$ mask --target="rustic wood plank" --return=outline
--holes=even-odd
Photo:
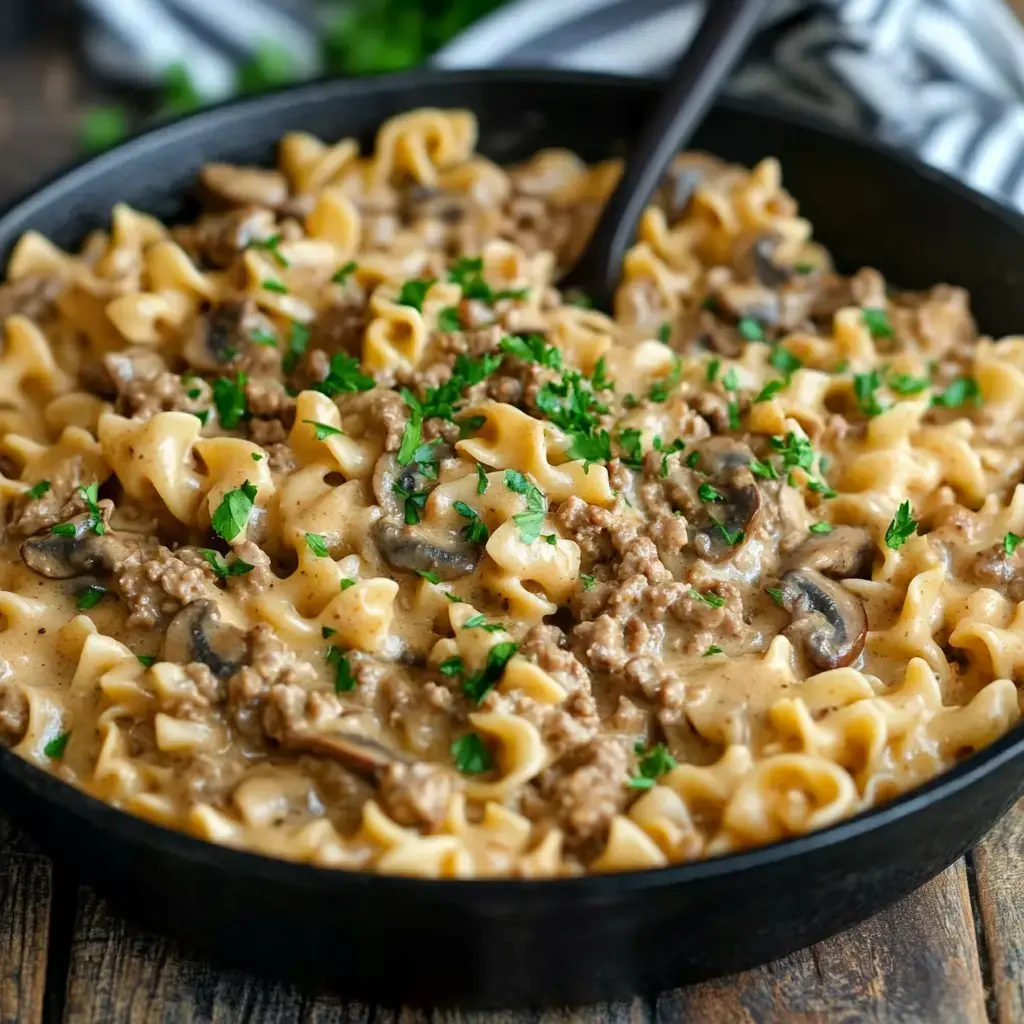
[[[220,968],[186,952],[174,942],[132,925],[113,911],[103,899],[87,888],[82,889],[72,946],[64,1016],[65,1024],[196,1024],[232,1024],[243,1021],[261,1024],[361,1024],[370,1020],[370,1008],[328,996],[316,997],[295,987],[234,970]]]
[[[985,1024],[987,1017],[964,864],[962,860],[922,888],[866,922],[830,940],[756,970],[665,994],[656,1001],[655,1014],[657,1022],[699,1021],[703,1024],[768,1024],[797,1021],[801,1024],[869,1021],[890,1024],[918,1024],[923,1021],[941,1021],[945,1024]]]
[[[990,969],[995,1016],[999,1024],[1018,1024],[1024,1020],[1024,800],[1022,800],[993,828],[974,851],[973,855],[977,884],[977,893]]]
[[[480,1012],[438,1011],[403,1008],[397,1011],[378,1008],[373,1017],[373,1024],[644,1024],[650,1017],[643,999],[638,998],[631,1001],[612,1003],[601,1003],[583,1008],[554,1010],[541,1013],[507,1011],[503,1012]]]
[[[35,1024],[42,1020],[46,976],[47,946],[52,889],[51,866],[12,825],[0,818],[0,1023]]]

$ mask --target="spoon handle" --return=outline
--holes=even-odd
[[[668,80],[660,100],[638,138],[618,184],[609,199],[580,260],[563,279],[561,287],[586,289],[596,308],[609,310],[627,246],[632,242],[641,213],[657,187],[670,160],[685,145],[715,99],[721,85],[741,55],[769,0],[709,0],[699,30]]]

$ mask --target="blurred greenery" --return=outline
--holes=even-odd
[[[503,4],[504,0],[319,0],[318,7],[324,26],[321,42],[321,57],[324,73],[354,75],[395,71],[418,65],[473,22]],[[308,70],[295,66],[290,54],[269,40],[237,72],[234,92],[240,95],[264,92],[308,77]],[[82,148],[95,153],[116,144],[134,128],[128,109],[114,105],[88,109],[79,128]],[[157,92],[151,115],[161,119],[184,115],[205,105],[183,64],[175,64],[166,69],[161,87]]]

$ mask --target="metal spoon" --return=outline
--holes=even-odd
[[[609,199],[581,258],[559,283],[561,288],[583,290],[599,309],[610,310],[625,251],[632,242],[640,215],[657,187],[670,160],[687,143],[714,100],[722,84],[744,50],[769,0],[709,0],[699,30],[669,79],[664,92],[638,138],[618,184]]]

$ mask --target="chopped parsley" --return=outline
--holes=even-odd
[[[311,335],[309,328],[297,322],[292,322],[287,343],[287,349],[282,361],[282,369],[287,374],[293,372],[301,358],[305,355]]]
[[[885,534],[885,543],[890,549],[895,550],[902,546],[917,530],[919,522],[912,518],[911,502],[907,500],[900,505]]]
[[[671,392],[679,383],[682,373],[682,362],[678,357],[674,356],[671,370],[667,376],[651,385],[648,394],[649,400],[660,403],[665,402]]]
[[[274,279],[266,279],[261,282],[264,290],[279,294],[288,294],[288,287],[281,281]]]
[[[642,468],[642,446],[641,439],[642,433],[639,429],[630,428],[622,430],[618,435],[617,441],[624,453],[619,458],[626,465],[638,469]]]
[[[397,460],[400,465],[405,466],[412,462],[421,442],[421,432],[423,416],[422,406],[418,399],[406,388],[401,388],[401,395],[409,410],[409,418],[405,426],[400,448],[397,455]]]
[[[711,520],[712,524],[721,534],[726,543],[731,546],[736,546],[743,542],[745,536],[745,532],[741,527],[734,530],[729,530],[724,523],[716,519],[712,515]]]
[[[662,322],[657,329],[657,339],[664,344],[668,344],[671,338],[671,325],[667,322]]]
[[[582,583],[584,591],[588,591],[593,590],[596,584],[595,576],[584,573],[580,573],[579,577]]]
[[[436,279],[427,279],[423,280],[410,280],[403,283],[396,301],[397,304],[410,307],[422,313],[422,304],[427,293],[434,283],[436,283]]]
[[[279,232],[264,239],[254,239],[247,244],[246,248],[268,252],[282,269],[290,266],[289,261],[280,250],[280,244],[282,240],[282,236]]]
[[[748,316],[744,316],[737,322],[737,328],[742,337],[748,341],[755,342],[761,342],[765,340],[763,328],[760,322],[753,317]]]
[[[422,403],[424,418],[438,417],[451,420],[454,416],[456,404],[461,400],[463,391],[485,379],[499,367],[503,358],[500,354],[489,353],[478,359],[472,359],[461,352],[456,358],[449,380],[437,387],[426,389]]]
[[[247,381],[246,375],[239,370],[235,379],[221,377],[214,380],[211,385],[213,400],[221,425],[226,429],[232,429],[237,426],[240,420],[248,417],[249,413],[245,389]]]
[[[231,563],[227,563],[218,552],[212,549],[200,548],[199,553],[211,567],[218,578],[223,579],[234,576],[242,576],[253,570],[254,566],[236,557]]]
[[[878,308],[865,308],[862,312],[862,320],[867,327],[872,337],[876,339],[894,337],[894,331],[886,310]]]
[[[781,587],[767,587],[764,589],[774,602],[781,607],[784,603],[783,593]]]
[[[260,462],[264,456],[264,452],[250,452],[252,461],[256,462]]]
[[[393,485],[393,491],[404,499],[404,520],[407,525],[417,525],[420,520],[420,514],[423,510],[427,499],[429,495],[429,491],[412,492],[405,489],[396,481]]]
[[[246,528],[257,493],[257,487],[246,480],[240,488],[227,492],[212,517],[212,528],[221,538],[227,541],[233,540]]]
[[[1008,556],[1012,556],[1024,538],[1012,532],[1008,531],[1005,535],[1003,541],[1003,547],[1005,552]]]
[[[485,493],[488,487],[489,483],[485,467],[481,463],[476,463],[476,469],[478,480],[476,488],[476,492],[481,495]]]
[[[485,543],[489,537],[489,531],[486,525],[481,519],[477,511],[462,501],[456,501],[453,506],[456,512],[470,522],[463,528],[462,533],[466,540],[472,543]]]
[[[51,490],[51,484],[49,480],[40,480],[25,492],[26,497],[33,500],[38,499]]]
[[[547,501],[542,492],[521,473],[512,469],[506,469],[504,479],[506,487],[525,498],[527,510],[513,515],[513,521],[517,524],[522,542],[531,545],[539,536],[547,510]]]
[[[543,535],[541,539],[547,543],[552,546],[556,546],[558,539],[557,535],[553,533],[549,534]]]
[[[725,499],[721,492],[708,483],[704,482],[699,485],[698,490],[698,496],[702,502],[724,502]]]
[[[788,378],[798,370],[802,368],[803,364],[801,360],[793,355],[786,349],[778,344],[772,351],[768,361],[771,366]]]
[[[80,611],[85,611],[90,609],[97,605],[108,592],[105,587],[98,585],[89,585],[78,591],[76,599],[76,608]]]
[[[331,277],[332,283],[345,284],[350,276],[358,269],[358,265],[355,260],[349,260]]]
[[[340,351],[331,356],[329,371],[327,377],[313,385],[313,389],[330,397],[342,393],[358,392],[370,390],[376,385],[373,378],[366,376],[359,370],[359,360]]]
[[[928,377],[915,377],[909,374],[901,373],[889,373],[887,380],[888,387],[896,394],[907,396],[920,393],[930,386],[930,381]]]
[[[784,439],[777,436],[771,437],[769,442],[774,450],[783,457],[783,469],[802,468],[809,472],[813,469],[814,454],[810,440],[805,436],[789,431]]]
[[[606,376],[606,361],[604,355],[597,360],[594,372],[591,379],[591,385],[594,391],[615,390],[614,382]]]
[[[335,692],[338,693],[351,691],[355,688],[356,682],[347,657],[346,652],[334,645],[329,645],[325,656],[328,665],[335,670]]]
[[[980,390],[975,380],[969,377],[957,377],[942,392],[933,396],[931,402],[932,407],[958,408],[969,402],[976,406],[981,404]]]
[[[343,435],[344,432],[340,429],[331,425],[308,419],[306,419],[301,422],[313,426],[315,432],[316,440],[323,441],[332,436]]]
[[[46,743],[43,749],[45,755],[52,759],[58,759],[62,758],[65,752],[71,733],[69,731],[63,733]]]
[[[584,460],[586,470],[590,464],[597,462],[608,462],[611,458],[611,442],[609,432],[601,430],[596,432],[570,431],[570,442],[566,449],[566,453],[570,460]]]
[[[278,338],[272,333],[261,328],[258,328],[251,331],[249,335],[250,340],[254,343],[263,346],[276,348],[278,345]],[[197,398],[199,394],[198,388],[189,392],[189,396],[193,398]]]
[[[712,607],[717,608],[724,606],[726,600],[719,595],[712,592],[702,593],[695,588],[691,587],[690,592],[691,597],[704,603]]]
[[[156,661],[156,656],[137,654],[136,656],[138,661],[145,667],[151,667]]]
[[[106,534],[106,527],[102,518],[102,513],[98,505],[98,491],[99,485],[96,481],[84,486],[79,486],[78,490],[87,506],[88,512],[88,517],[85,528],[99,535]]]
[[[769,400],[786,387],[787,381],[776,379],[767,382],[760,392],[753,399],[754,404],[764,402]]]
[[[343,592],[350,588],[355,586],[357,581],[352,578],[342,578],[340,582],[340,590]]]
[[[517,651],[518,645],[510,641],[496,643],[489,651],[486,665],[480,672],[466,678],[463,683],[463,692],[478,704],[482,702],[487,693],[496,685],[509,661]]]
[[[494,764],[492,756],[478,734],[474,733],[467,733],[455,740],[451,746],[451,753],[456,767],[459,772],[465,774],[478,774],[491,770]]]
[[[505,629],[500,623],[489,623],[484,614],[477,614],[466,621],[462,628],[464,629],[479,628],[483,629],[488,632],[497,632]]]
[[[305,532],[305,541],[308,548],[317,557],[328,557],[329,553],[325,535]]]
[[[775,467],[771,462],[754,459],[749,465],[750,470],[754,475],[763,479],[776,480],[780,478],[778,472]]]
[[[486,422],[486,417],[482,415],[476,415],[461,418],[455,421],[459,429],[459,434],[460,440],[469,437],[478,431]]]
[[[831,532],[833,528],[830,523],[821,521],[823,522],[815,522],[809,526],[809,532],[816,534],[827,534]]]
[[[546,342],[543,336],[536,334],[529,334],[524,336],[513,335],[504,337],[499,344],[499,349],[524,362],[534,362],[550,369],[561,371],[562,367],[562,357],[560,351]]]
[[[322,626],[321,631],[322,638],[327,639],[336,634],[338,632],[335,628],[326,626]]]
[[[654,787],[657,779],[677,766],[677,762],[664,744],[658,744],[642,754],[638,764],[639,775],[630,779],[629,784],[630,788],[647,790]]]
[[[439,670],[441,674],[449,677],[464,674],[465,670],[465,666],[462,658],[458,656],[451,656],[441,663]]]
[[[722,648],[717,645],[710,645],[703,653],[702,657],[709,657],[714,655],[723,653]]]
[[[882,377],[880,371],[873,369],[870,373],[853,374],[853,387],[855,400],[859,409],[864,415],[871,417],[881,414],[885,409],[879,402],[875,393],[882,383]]]
[[[457,308],[449,306],[440,309],[437,320],[437,329],[444,333],[451,333],[461,331],[463,327]]]
[[[719,359],[711,359],[706,368],[705,377],[707,383],[710,384],[716,380],[719,373],[721,364]]]
[[[435,573],[431,571],[416,570],[417,574],[429,583],[433,585],[439,585],[441,581],[440,577]]]

